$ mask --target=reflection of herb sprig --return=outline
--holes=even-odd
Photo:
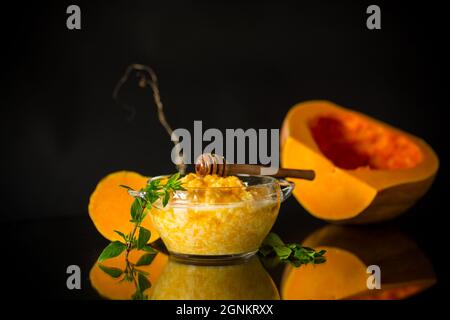
[[[149,254],[147,253],[141,256],[137,263],[134,264],[129,261],[127,256],[125,259],[126,265],[124,270],[114,267],[109,267],[99,263],[98,266],[101,270],[110,276],[115,279],[121,278],[120,282],[124,282],[123,281],[132,283],[136,289],[135,293],[130,297],[134,300],[147,300],[148,296],[143,292],[147,289],[151,287],[151,283],[148,279],[148,273],[135,267],[147,265],[151,264],[156,254],[156,250],[154,254]]]
[[[320,264],[325,262],[326,260],[325,254],[326,250],[315,251],[314,249],[302,246],[298,244],[286,244],[281,240],[279,236],[274,233],[270,233],[263,242],[259,250],[259,253],[266,266],[273,266],[281,262],[286,262],[298,267],[305,264]]]
[[[127,258],[129,253],[133,249],[148,251],[148,254],[142,256],[140,260],[145,259],[153,259],[155,251],[151,246],[147,244],[151,237],[151,231],[141,226],[142,222],[153,205],[157,200],[161,199],[162,205],[166,206],[170,198],[171,193],[177,190],[184,190],[180,178],[180,174],[176,173],[168,178],[167,182],[163,184],[161,178],[151,180],[145,187],[138,191],[134,190],[127,186],[121,185],[127,189],[129,194],[135,197],[130,209],[131,217],[130,222],[134,223],[134,227],[130,233],[126,234],[118,230],[114,230],[124,241],[113,241],[103,250],[98,259],[101,262],[105,260],[120,255],[125,249]],[[136,237],[137,230],[139,230],[139,235]]]

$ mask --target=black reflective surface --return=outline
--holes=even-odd
[[[301,299],[318,299],[353,298],[357,299],[378,298],[389,299],[407,297],[415,299],[438,297],[441,284],[438,265],[441,258],[432,242],[417,226],[418,212],[409,212],[402,218],[386,224],[364,227],[336,226],[327,224],[311,217],[300,208],[293,197],[284,204],[274,230],[288,242],[297,242],[328,249],[329,260],[325,265],[303,267],[297,269],[282,265],[266,270],[257,258],[245,263],[229,266],[195,266],[171,261],[165,254],[158,254],[151,265],[142,267],[152,286],[146,293],[150,299],[197,299],[276,299],[280,298]],[[15,247],[5,251],[8,263],[3,263],[4,274],[13,274],[5,278],[10,294],[18,294],[26,287],[36,293],[40,299],[100,299],[104,298],[119,299],[131,299],[134,292],[133,282],[127,284],[119,280],[124,277],[113,278],[98,267],[96,260],[100,252],[108,242],[96,230],[87,214],[82,217],[17,222],[4,225],[3,231]],[[366,267],[372,264],[380,265],[382,289],[397,290],[366,291],[365,287],[367,276]],[[67,276],[66,269],[69,265],[79,265],[81,270],[81,290],[68,290],[66,284]],[[117,268],[125,270],[126,263],[122,256],[103,262],[107,268]],[[315,283],[320,285],[320,290],[313,287]],[[131,255],[130,260],[136,261],[136,256]]]

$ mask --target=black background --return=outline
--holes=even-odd
[[[444,9],[436,4],[418,4],[403,2],[392,4],[379,3],[382,13],[382,30],[367,30],[366,23],[368,2],[333,1],[275,2],[183,2],[162,1],[76,2],[82,10],[82,30],[67,30],[66,25],[66,8],[72,2],[58,1],[2,6],[1,32],[3,45],[1,81],[2,93],[1,123],[2,133],[2,207],[0,221],[12,244],[8,246],[12,259],[25,258],[33,263],[33,269],[49,278],[31,285],[45,297],[80,296],[64,289],[66,264],[91,264],[105,242],[95,231],[87,217],[88,198],[100,178],[113,171],[132,170],[149,176],[175,171],[170,159],[171,143],[158,121],[150,90],[140,90],[132,78],[121,91],[121,100],[135,107],[137,115],[130,122],[127,112],[112,99],[113,88],[129,63],[142,63],[153,67],[158,74],[162,98],[171,126],[192,129],[194,120],[202,120],[204,128],[279,128],[286,113],[295,103],[312,99],[325,99],[368,114],[421,137],[435,149],[441,160],[440,172],[431,190],[415,207],[394,223],[411,235],[431,258],[438,274],[440,284],[422,297],[436,296],[446,276],[442,253],[444,224],[440,221],[449,213],[444,203],[448,188],[446,117],[445,60],[449,51],[443,46],[446,37]],[[292,198],[285,205],[274,229],[292,240],[299,241],[322,223],[308,215]]]

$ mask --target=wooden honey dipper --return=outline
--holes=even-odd
[[[197,159],[195,165],[195,170],[198,175],[216,174],[216,175],[224,177],[230,175],[242,174],[257,175],[262,175],[262,169],[268,168],[260,165],[238,164],[231,164],[227,163],[224,157],[214,154],[202,154]],[[315,176],[315,172],[311,170],[291,169],[283,168],[279,168],[275,174],[271,174],[271,176],[282,178],[287,177],[308,180],[314,180]]]

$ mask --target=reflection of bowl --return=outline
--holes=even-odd
[[[327,260],[324,264],[312,266],[308,265],[295,269],[288,266],[285,270],[281,285],[282,299],[306,300],[357,299],[403,299],[422,291],[434,284],[436,280],[431,263],[413,241],[400,232],[392,228],[382,227],[361,228],[330,225],[315,232],[304,241],[303,245],[314,248],[318,250],[323,249],[327,250],[326,256]],[[367,282],[372,273],[366,269],[371,265],[376,265],[380,267],[380,279],[381,289],[368,289]]]
[[[240,175],[239,186],[216,186],[204,188],[186,187],[186,191],[176,191],[166,207],[156,203],[151,213],[152,220],[161,237],[170,253],[187,258],[202,257],[208,256],[225,258],[240,257],[255,253],[274,224],[279,211],[281,199],[287,197],[292,189],[293,185],[288,185],[286,190],[281,190],[279,180],[265,176],[250,176]],[[212,179],[220,179],[211,175]],[[234,178],[229,181],[239,181]]]
[[[237,264],[232,264],[221,266],[192,265],[177,261],[171,258],[154,285],[151,299],[160,300],[268,300],[279,299],[278,291],[269,274],[265,270],[256,256]]]

